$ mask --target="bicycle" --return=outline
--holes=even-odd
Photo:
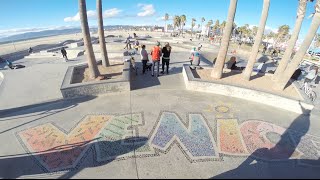
[[[316,99],[317,97],[317,95],[313,90],[312,88],[315,87],[311,85],[310,86],[308,82],[304,82],[300,88],[302,91],[302,88],[304,92],[313,103]]]

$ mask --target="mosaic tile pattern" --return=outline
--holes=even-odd
[[[156,148],[164,152],[168,150],[171,144],[176,141],[186,155],[188,159],[192,161],[201,160],[209,158],[218,158],[218,153],[216,149],[216,144],[214,140],[211,132],[207,124],[202,115],[196,114],[190,114],[189,117],[188,125],[183,124],[180,118],[174,113],[167,112],[163,112],[157,125],[154,134],[151,138],[151,145]]]
[[[112,118],[109,116],[88,116],[69,133],[66,133],[59,129],[53,124],[46,124],[42,125],[22,131],[18,135],[27,147],[29,152],[34,153],[38,153],[33,156],[50,172],[55,171],[62,170],[70,168],[74,168],[86,151],[90,146],[89,142],[93,140],[107,121]]]
[[[298,151],[294,151],[294,146],[292,141],[288,133],[284,134],[284,132],[287,130],[277,125],[261,121],[248,121],[241,124],[241,132],[244,141],[250,154],[254,153],[253,156],[257,157],[257,158],[270,161],[279,160],[286,160],[290,158],[299,158],[300,154]],[[278,141],[281,137],[281,142],[279,145]]]
[[[300,164],[313,166],[320,167],[320,138],[318,137],[313,136],[309,135],[308,134],[303,136],[304,135],[297,133],[299,132],[295,132],[291,134],[294,142],[297,146],[297,149],[302,153],[301,159],[305,159],[302,161],[300,161]],[[300,137],[302,139],[299,141]]]
[[[217,119],[217,134],[218,138],[217,140],[220,153],[231,155],[249,155],[246,149],[246,147],[242,138],[237,119]]]
[[[233,117],[229,107],[220,106],[213,109],[217,115],[222,115],[220,119],[216,116],[216,135],[210,128],[209,124],[202,114],[187,114],[187,120],[183,121],[176,113],[165,111],[160,113],[154,127],[147,138],[143,139],[139,133],[139,127],[144,126],[145,124],[143,113],[138,113],[112,116],[110,115],[88,115],[77,124],[70,132],[66,132],[60,129],[55,124],[46,124],[21,131],[16,134],[20,142],[25,149],[33,155],[35,159],[46,172],[50,172],[75,169],[84,164],[80,161],[86,156],[86,152],[93,153],[93,161],[94,165],[100,165],[113,160],[123,160],[134,157],[141,158],[159,156],[163,153],[168,153],[173,146],[177,145],[190,162],[221,161],[224,155],[229,155],[233,157],[247,156],[253,153],[254,157],[267,161],[275,161],[293,159],[304,159],[300,164],[311,166],[320,166],[319,160],[320,156],[320,138],[309,135],[303,135],[296,132],[290,131],[271,123],[254,120],[248,120],[239,125],[237,119]],[[91,145],[94,139],[94,146]],[[90,147],[92,150],[88,151]]]
[[[99,139],[96,145],[97,156],[97,160],[100,162],[107,161],[124,158],[134,157],[134,149],[137,153],[135,154],[147,154],[147,152],[154,153],[147,143],[146,145],[146,140],[139,138],[139,134],[138,127],[144,125],[144,121],[142,113],[135,113],[137,114],[132,114],[116,116],[111,120],[108,123],[101,131],[99,135],[98,134]],[[134,138],[129,141],[120,141],[129,138]],[[116,141],[122,143],[111,143]]]

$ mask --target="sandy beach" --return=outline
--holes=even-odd
[[[55,36],[39,38],[35,39],[19,41],[20,42],[9,43],[0,45],[0,56],[29,49],[29,47],[33,47],[46,44],[56,44],[69,40],[79,40],[83,37],[81,33],[76,33],[78,34],[72,34]],[[160,36],[164,33],[159,32],[141,31],[128,31],[130,32],[124,31],[105,31],[105,36],[111,35],[115,35],[116,36],[120,35],[123,37],[128,37],[128,32],[133,38],[133,34],[134,32],[139,36],[149,35],[152,36]],[[92,34],[92,37],[98,37],[98,34]]]

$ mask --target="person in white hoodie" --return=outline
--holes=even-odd
[[[143,46],[142,44],[140,53],[141,57],[141,61],[143,65],[142,72],[144,75],[147,67],[147,63],[149,60],[147,51],[145,50],[146,46],[144,44]]]

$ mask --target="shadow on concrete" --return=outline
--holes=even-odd
[[[266,75],[263,73],[258,73],[250,77],[250,80],[252,80],[260,78]]]
[[[177,64],[183,64],[187,63],[190,64],[190,60],[185,60],[187,61],[174,62],[171,63],[170,61],[170,65]]]
[[[310,125],[310,111],[305,109],[301,107],[304,113],[296,118],[284,133],[282,134],[280,139],[276,145],[272,149],[262,148],[258,149],[254,152],[239,166],[237,168],[221,174],[214,177],[211,179],[232,178],[243,179],[248,178],[252,179],[254,178],[258,179],[265,178],[308,178],[320,178],[319,168],[313,167],[302,166],[297,165],[297,159],[289,159],[293,155],[303,136],[305,136],[309,129]],[[301,162],[320,165],[320,160],[314,160],[302,159]],[[262,159],[269,159],[267,160],[278,159],[282,159],[278,162],[269,162]],[[291,138],[292,134],[291,135],[292,131],[297,132],[294,137],[295,138]],[[294,139],[295,142],[291,141]]]
[[[84,169],[89,168],[106,165],[114,160],[119,156],[132,152],[144,145],[149,139],[145,137],[134,137],[116,141],[96,141],[99,139],[94,139],[90,141],[81,142],[73,144],[68,144],[51,148],[45,151],[23,154],[4,156],[0,156],[0,178],[9,179],[14,179],[23,176],[29,176],[50,173],[53,171],[46,169],[50,167],[59,171],[64,170],[68,170],[65,174],[60,177],[60,179],[67,179],[71,178]],[[96,153],[95,151],[97,147],[100,148],[105,148],[107,152],[108,160],[103,162],[96,162]],[[81,161],[76,161],[79,157]],[[71,163],[75,167],[70,167]],[[39,160],[44,162],[40,164]],[[43,164],[45,161],[46,167]]]
[[[200,61],[201,59],[200,66],[202,61],[203,62],[210,66],[213,66],[215,61],[216,61],[216,58],[212,61],[208,59],[203,55],[201,53],[200,57]]]
[[[238,70],[231,70],[230,72],[224,73],[222,74],[222,78],[226,78],[232,76],[237,75],[242,73],[242,71]]]
[[[1,110],[0,113],[0,122],[13,120],[21,118],[24,118],[36,116],[43,116],[27,122],[21,123],[20,125],[9,128],[0,132],[0,134],[2,134],[22,126],[39,120],[44,118],[73,108],[77,106],[78,104],[92,100],[97,97],[95,96],[85,96],[87,97],[83,97],[72,99],[61,99],[53,101],[47,102],[31,105],[20,107],[9,109]],[[33,114],[34,113],[40,113],[38,114]]]

